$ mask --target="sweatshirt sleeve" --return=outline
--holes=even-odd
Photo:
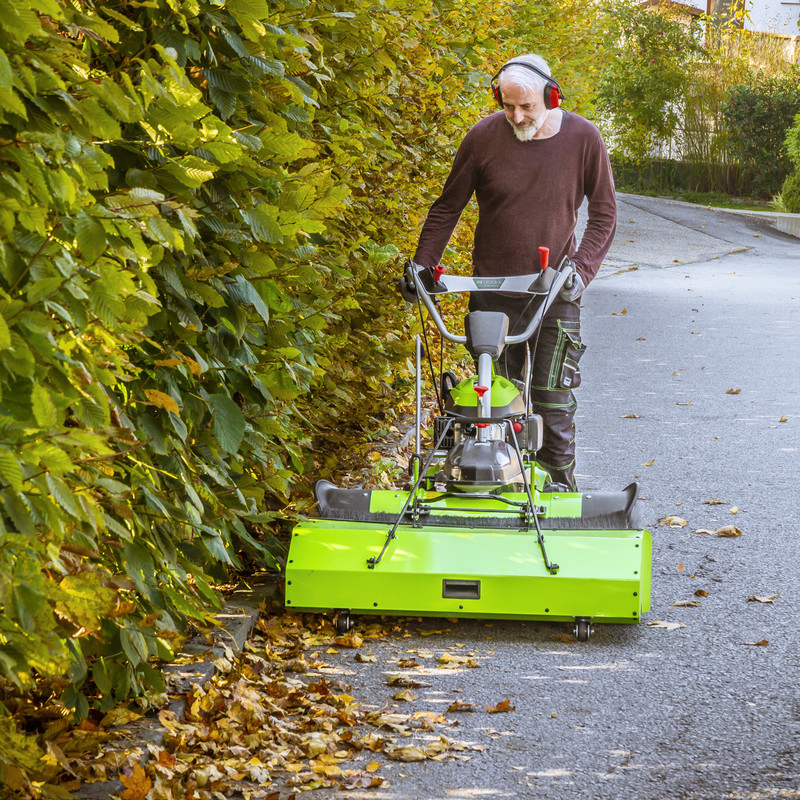
[[[588,222],[573,260],[586,287],[597,273],[604,257],[610,249],[616,229],[617,208],[614,183],[608,153],[601,136],[595,128],[595,136],[587,149],[584,167],[584,191],[588,201]]]
[[[421,232],[414,258],[415,262],[423,266],[431,267],[439,263],[455,227],[459,220],[476,187],[476,176],[473,157],[472,138],[469,132],[462,142],[456,154],[452,167],[441,194],[431,207]]]

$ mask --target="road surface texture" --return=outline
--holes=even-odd
[[[348,681],[357,700],[403,713],[446,710],[454,700],[475,704],[475,712],[444,714],[459,723],[430,733],[485,747],[465,761],[404,763],[381,761],[388,786],[346,795],[386,800],[475,800],[522,797],[543,800],[698,800],[800,798],[800,754],[798,750],[798,631],[800,398],[797,341],[800,330],[800,240],[776,232],[759,220],[660,199],[619,195],[619,230],[609,259],[585,296],[583,384],[579,391],[578,473],[581,488],[620,489],[635,479],[640,483],[645,516],[654,538],[652,608],[639,626],[598,626],[588,644],[574,642],[567,624],[428,620],[411,622],[408,638],[386,642],[367,641],[359,653],[376,656],[374,663],[356,663],[353,649],[325,655],[323,673]],[[414,658],[421,666],[405,672],[430,685],[413,689],[416,701],[395,702],[386,676],[400,672],[399,659]],[[444,669],[435,659],[445,653],[469,656],[478,668]],[[731,525],[742,533],[730,538],[707,533]],[[486,709],[507,700],[514,711],[490,714]],[[682,528],[658,524],[668,515],[687,522]],[[315,797],[342,796],[323,789]]]

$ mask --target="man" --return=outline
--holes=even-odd
[[[532,373],[531,396],[534,410],[544,418],[544,444],[536,459],[550,472],[552,490],[575,490],[574,389],[580,384],[579,360],[584,349],[580,335],[580,299],[610,247],[616,228],[616,198],[607,151],[597,128],[582,117],[559,107],[563,95],[546,62],[537,55],[522,55],[507,62],[493,79],[492,89],[502,110],[480,121],[464,137],[440,197],[432,205],[420,235],[414,261],[428,267],[438,264],[461,214],[474,192],[480,213],[474,236],[473,267],[475,276],[524,274],[539,271],[539,246],[549,247],[551,265],[558,266],[565,256],[571,258],[577,271],[574,283],[563,291],[550,308],[536,342]],[[526,296],[476,293],[470,297],[470,310],[501,310],[509,316],[511,334],[523,331],[534,309]],[[507,348],[498,369],[512,380],[523,377],[526,343]],[[574,233],[578,209],[587,197],[589,221],[578,247]]]

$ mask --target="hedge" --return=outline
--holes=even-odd
[[[26,692],[76,718],[164,688],[156,662],[171,658],[188,622],[203,623],[220,605],[218,586],[243,567],[280,568],[280,549],[272,532],[280,520],[303,509],[302,477],[314,470],[314,437],[364,421],[391,400],[393,370],[409,355],[409,318],[392,289],[400,253],[408,253],[464,130],[490,109],[487,74],[520,49],[567,53],[565,74],[586,69],[586,82],[573,84],[572,108],[590,98],[593,17],[572,0],[570,16],[553,0],[522,11],[503,1],[488,12],[477,4],[431,0],[284,0],[126,0],[114,5],[80,0],[6,0],[0,19],[0,693],[0,780],[13,787],[40,773],[40,748],[16,729],[9,699]]]

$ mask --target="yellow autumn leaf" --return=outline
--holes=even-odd
[[[191,358],[181,353],[179,353],[182,362],[188,366],[193,375],[200,375],[203,370],[201,366],[198,362]]]
[[[168,367],[172,367],[176,366],[181,363],[181,359],[169,358],[167,359],[159,359],[154,362],[156,366]]]
[[[119,795],[124,800],[145,800],[149,793],[152,786],[152,780],[148,777],[140,764],[135,764],[131,775],[120,774],[119,779],[126,789]]]
[[[145,395],[152,404],[167,411],[179,414],[179,408],[176,402],[168,395],[157,390],[147,389],[145,391]]]
[[[488,713],[492,714],[495,713],[502,713],[511,712],[515,711],[515,706],[511,705],[510,700],[504,700],[493,706],[485,706]]]
[[[672,515],[669,515],[659,520],[659,525],[664,525],[668,526],[672,528],[681,528],[685,527],[688,523],[688,521],[680,517]]]

